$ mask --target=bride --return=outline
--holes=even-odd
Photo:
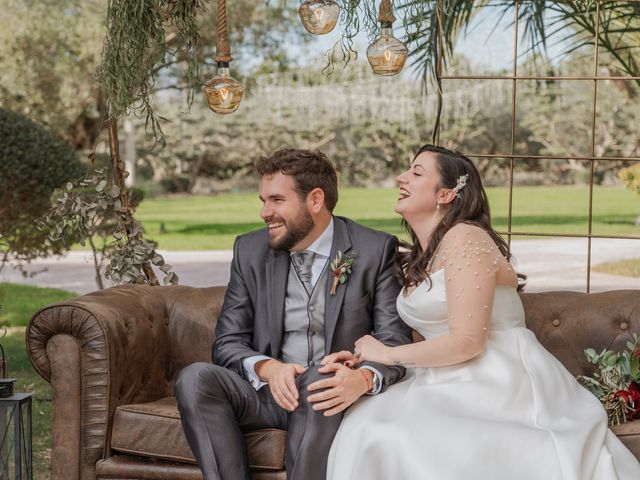
[[[413,242],[408,252],[398,256],[404,287],[396,302],[400,317],[426,339],[422,342],[390,348],[368,335],[357,341],[350,365],[365,361],[406,366],[407,380],[390,387],[383,395],[366,397],[347,412],[332,446],[328,463],[327,480],[357,479],[368,480],[414,479],[437,480],[640,480],[640,464],[607,427],[607,416],[599,401],[576,381],[557,359],[545,350],[525,326],[523,308],[516,290],[518,278],[511,265],[508,246],[491,227],[488,201],[477,170],[466,156],[427,144],[419,150],[409,169],[397,178],[401,192],[395,211],[403,217]],[[337,361],[329,356],[323,363]]]

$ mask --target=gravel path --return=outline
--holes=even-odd
[[[527,292],[534,292],[546,290],[565,290],[586,291],[587,239],[558,239],[517,240],[512,243],[512,251],[517,260],[517,270],[528,275]],[[27,269],[32,272],[43,271],[30,278],[24,278],[19,272],[7,267],[0,275],[0,282],[10,282],[53,287],[84,293],[97,290],[90,254],[83,252],[71,252],[65,256],[42,260],[34,263]],[[223,285],[228,281],[232,251],[195,251],[191,252],[161,252],[167,262],[174,266],[174,271],[180,276],[180,284],[198,286]],[[640,258],[640,240],[592,239],[592,265],[622,259]],[[640,278],[624,277],[591,272],[591,292],[618,289],[640,289]]]

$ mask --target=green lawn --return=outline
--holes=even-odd
[[[159,248],[169,250],[231,249],[236,235],[264,226],[259,216],[260,203],[256,192],[246,193],[232,193],[213,196],[182,196],[148,199],[143,202],[137,212],[137,218],[141,220],[149,237],[159,242]],[[587,186],[556,186],[552,187],[515,187],[513,197],[513,231],[525,231],[545,233],[587,233],[589,191]],[[393,212],[398,190],[376,188],[366,189],[346,188],[342,190],[336,213],[353,219],[374,228],[401,236],[400,217]],[[634,225],[635,218],[640,214],[640,197],[621,187],[595,187],[593,199],[593,233],[606,234],[640,235],[640,227]],[[500,187],[488,189],[493,216],[494,227],[500,230],[507,230],[508,188]],[[159,232],[163,222],[165,233]]]
[[[38,309],[48,304],[68,299],[78,295],[71,292],[49,288],[44,288],[20,285],[8,283],[0,283],[0,326],[25,326],[33,313]]]
[[[593,267],[594,271],[616,275],[632,277],[640,277],[640,259],[632,259],[630,260],[624,260],[600,264]]]
[[[34,479],[39,480],[49,479],[49,468],[51,441],[50,427],[51,409],[51,396],[49,384],[42,379],[34,370],[27,356],[25,338],[25,326],[34,312],[40,308],[50,303],[77,296],[75,293],[59,290],[19,285],[7,283],[0,283],[0,302],[3,306],[0,310],[0,325],[22,325],[10,327],[6,336],[0,340],[5,352],[7,363],[7,375],[17,379],[13,390],[20,392],[28,392],[33,394],[32,414],[33,428],[33,457]]]

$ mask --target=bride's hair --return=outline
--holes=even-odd
[[[412,243],[402,242],[397,256],[396,273],[402,280],[405,287],[409,288],[418,284],[427,279],[431,281],[427,270],[441,240],[448,230],[461,222],[478,226],[485,230],[491,237],[504,257],[509,260],[511,256],[508,245],[491,226],[489,203],[478,171],[472,161],[460,152],[455,152],[442,147],[426,144],[419,149],[414,159],[424,152],[431,152],[435,153],[437,167],[441,177],[439,188],[446,188],[453,189],[458,184],[458,179],[464,175],[468,175],[465,186],[458,191],[459,195],[450,203],[450,207],[431,235],[427,248],[423,251],[417,236],[406,221],[402,219],[402,224],[410,236]]]

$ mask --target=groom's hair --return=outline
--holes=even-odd
[[[334,167],[325,154],[317,150],[295,149],[279,149],[269,156],[258,157],[255,168],[260,176],[269,175],[279,172],[293,177],[296,191],[302,200],[306,199],[308,193],[317,187],[323,189],[327,209],[332,212],[336,206],[338,198],[337,175]]]

